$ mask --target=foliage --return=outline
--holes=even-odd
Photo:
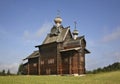
[[[11,75],[11,73],[9,69],[8,70],[6,74],[8,75]]]
[[[19,66],[17,74],[20,75],[22,74],[23,70],[23,65],[22,62]]]
[[[1,73],[0,71],[0,76],[5,76],[6,74],[4,68]]]
[[[29,75],[24,76],[20,75],[22,76],[1,76],[0,79],[0,84],[9,84],[7,83],[12,84],[120,84],[120,78],[119,80],[120,76],[120,71],[117,71],[113,72],[97,74],[88,74],[85,76],[80,76],[76,77],[72,76],[27,76]]]
[[[5,76],[10,75],[14,75],[16,74],[12,74],[8,68],[7,74],[4,69],[1,71],[0,72],[0,76]]]
[[[94,74],[102,72],[107,72],[120,70],[120,63],[119,62],[115,62],[117,63],[114,63],[105,67],[96,69],[92,71],[87,71],[87,73],[93,73]]]

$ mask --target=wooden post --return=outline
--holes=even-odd
[[[79,62],[78,67],[79,75],[82,74],[86,73],[85,72],[85,53],[83,48],[77,53],[79,54],[78,61]]]
[[[71,74],[71,56],[69,56],[69,74]]]
[[[56,57],[56,64],[57,62],[56,67],[56,73],[57,75],[61,74],[61,55],[59,51],[60,51],[61,45],[62,44],[56,44],[57,48]]]
[[[40,48],[39,46],[39,51],[38,64],[38,75],[41,75],[41,68],[40,70],[41,66],[41,57]]]
[[[81,53],[82,52],[78,51],[78,73],[80,76],[80,57]]]
[[[30,73],[29,66],[29,62],[28,60],[28,64],[27,71],[28,69],[27,73],[28,71],[27,75],[31,74]]]
[[[79,75],[82,74],[82,71],[81,71],[83,67],[82,66],[81,60],[82,54],[83,53],[82,49],[78,51],[78,73]]]
[[[38,75],[40,75],[40,57],[38,57]]]
[[[82,52],[84,52],[83,55],[84,60],[83,64],[84,72],[83,71],[84,75],[86,73],[85,62],[85,51]]]

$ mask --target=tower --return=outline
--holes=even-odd
[[[77,29],[76,31],[76,21],[73,23],[75,24],[75,28],[73,32],[72,31],[73,37],[73,39],[76,40],[78,36],[79,33]]]

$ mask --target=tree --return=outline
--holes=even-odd
[[[2,75],[5,76],[6,75],[5,70],[3,68]]]
[[[10,70],[8,68],[7,75],[11,75]]]
[[[20,75],[22,74],[23,70],[23,65],[22,62],[19,66],[17,74]]]
[[[2,75],[2,72],[0,70],[0,75]]]
[[[107,72],[120,70],[120,62],[116,62],[112,64],[104,67],[102,68],[94,69],[94,70],[90,72],[90,71],[87,73],[91,73],[95,74],[101,72]]]

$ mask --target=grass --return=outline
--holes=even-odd
[[[0,76],[0,84],[120,84],[120,71],[116,71],[114,72],[103,73],[97,74],[88,74],[85,76],[80,77],[68,76]]]

